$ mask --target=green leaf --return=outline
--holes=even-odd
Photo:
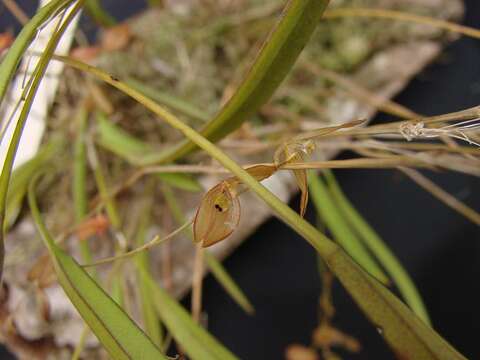
[[[152,147],[144,142],[132,136],[109,120],[104,113],[97,112],[96,116],[98,127],[97,125],[98,142],[102,147],[112,152],[118,156],[133,164],[137,163],[136,159],[146,155],[145,154],[153,151]]]
[[[427,360],[432,359],[445,360],[466,359],[454,349],[419,318],[413,314],[406,306],[387,289],[370,276],[356,264],[342,251],[338,250],[327,259],[327,263],[334,273],[372,323],[383,338],[390,344],[393,351],[399,359]]]
[[[266,39],[261,50],[243,81],[231,98],[211,121],[204,126],[200,132],[206,138],[215,142],[226,136],[255,114],[261,106],[267,102],[290,71],[301,52],[307,43],[328,4],[328,0],[289,0],[277,24]],[[196,149],[195,143],[188,139],[158,155],[156,161],[161,162],[172,162]]]
[[[203,190],[202,186],[199,183],[196,179],[187,174],[179,173],[156,173],[157,177],[167,184],[173,187],[183,190],[191,192],[198,192]]]
[[[7,88],[14,74],[21,59],[30,43],[36,35],[38,28],[50,18],[54,14],[75,1],[76,0],[52,0],[38,11],[34,17],[25,25],[17,36],[14,42],[8,51],[0,66],[0,102],[3,101]]]
[[[227,271],[220,261],[213,255],[207,250],[204,253],[204,257],[205,261],[213,276],[230,296],[246,313],[250,314],[254,314],[255,310],[252,304],[243,291]]]
[[[133,88],[137,90],[157,102],[164,105],[168,108],[179,113],[187,116],[191,119],[204,123],[208,121],[211,115],[196,107],[190,103],[184,100],[174,96],[169,93],[163,92],[157,89],[153,88],[134,79],[130,79],[125,82]]]
[[[145,330],[155,344],[159,345],[159,346],[163,344],[163,333],[160,321],[155,310],[153,299],[153,294],[148,285],[144,273],[139,271],[138,274],[138,285],[143,322]],[[137,247],[144,245],[147,237],[147,231],[150,225],[151,219],[151,210],[154,199],[154,184],[151,180],[146,186],[145,203],[142,207],[142,215],[140,218],[136,233],[136,243]],[[137,266],[149,274],[150,271],[150,259],[149,254],[146,250],[136,255],[135,260],[137,262]]]
[[[389,280],[372,256],[368,252],[363,244],[346,222],[344,218],[337,208],[326,187],[322,181],[315,172],[310,171],[308,175],[308,179],[311,196],[318,213],[332,233],[335,239],[352,258],[369,273],[384,284],[388,284]]]
[[[97,140],[99,145],[127,161],[133,165],[138,165],[143,164],[142,159],[156,156],[157,152],[148,144],[132,136],[109,120],[103,113],[97,112]],[[156,176],[164,182],[174,187],[187,191],[194,192],[198,192],[203,189],[196,179],[187,174],[179,173],[156,173]]]
[[[115,198],[109,193],[107,183],[104,172],[101,165],[97,162],[99,161],[96,154],[95,145],[94,147],[93,143],[89,149],[91,162],[91,167],[94,175],[95,181],[98,191],[103,203],[110,222],[112,226],[115,230],[119,229],[121,225],[121,219],[117,209]]]
[[[74,9],[68,15],[62,25],[52,36],[49,41],[32,74],[33,78],[30,87],[26,87],[22,96],[23,104],[7,150],[0,178],[0,282],[2,278],[4,258],[4,238],[6,202],[9,184],[16,152],[24,126],[34,99],[36,92],[55,49],[66,28],[73,19],[75,15],[81,7],[82,1],[76,4]],[[48,19],[51,15],[64,8],[73,1],[53,1],[41,9],[23,29],[8,52],[0,66],[0,102],[3,101],[7,87],[24,52],[31,40],[35,35],[38,27]]]
[[[413,359],[446,359],[453,360],[465,358],[457,352],[433,330],[416,317],[410,310],[385,288],[374,280],[364,271],[337,245],[321,233],[261,184],[244,169],[212,143],[152,100],[101,70],[89,65],[67,57],[55,57],[68,65],[88,73],[106,82],[138,101],[174,128],[178,129],[187,137],[234,174],[238,179],[261,198],[276,214],[283,221],[311,244],[336,275],[364,312],[386,334],[385,339],[392,348],[399,353]],[[371,304],[382,306],[371,306]]]
[[[331,171],[326,171],[325,175],[330,192],[339,208],[347,221],[359,235],[365,244],[380,262],[395,283],[406,302],[410,307],[426,324],[430,324],[428,313],[419,293],[410,277],[399,261],[386,245],[375,231],[354,207],[345,195],[333,175]]]
[[[35,180],[30,187],[28,196],[30,208],[37,228],[51,256],[59,282],[72,303],[109,353],[113,359],[167,359],[144,333],[89,275],[75,260],[55,244],[42,219],[34,194]]]
[[[147,272],[140,268],[139,270],[143,275],[147,283],[154,295],[154,303],[161,319],[174,338],[191,359],[196,360],[231,360],[238,359],[229,350],[224,347],[210,334],[193,320],[188,312],[172,298],[166,291],[159,287]]]
[[[19,212],[28,188],[28,185],[34,175],[48,164],[54,155],[64,144],[63,139],[58,138],[56,139],[51,139],[48,143],[41,147],[38,153],[34,157],[17,168],[13,173],[8,189],[8,193],[6,203],[6,214],[5,229],[7,230],[13,224],[17,217]]]
[[[85,6],[90,16],[99,24],[103,26],[108,27],[115,25],[117,22],[114,17],[111,16],[102,6],[99,0],[86,0],[86,4]]]
[[[88,208],[88,203],[86,186],[87,178],[87,164],[86,145],[85,147],[86,139],[87,121],[88,113],[86,109],[83,107],[78,110],[76,129],[77,131],[73,152],[74,161],[73,168],[73,176],[72,189],[74,208],[75,221],[77,225],[83,220],[87,214]],[[84,259],[86,262],[91,260]]]

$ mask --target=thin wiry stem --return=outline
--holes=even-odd
[[[110,257],[88,264],[81,265],[83,267],[91,267],[106,264],[118,260],[130,257],[140,252],[148,250],[153,247],[170,239],[184,231],[187,227],[191,225],[192,220],[190,220],[174,231],[161,239],[159,236],[154,237],[151,241],[133,250],[116,256]]]

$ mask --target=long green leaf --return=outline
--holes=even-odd
[[[86,8],[91,17],[99,24],[103,26],[108,27],[115,25],[117,22],[114,17],[111,16],[102,6],[99,0],[86,0]]]
[[[277,24],[271,32],[262,47],[250,70],[239,87],[230,99],[212,120],[202,128],[201,135],[214,142],[219,140],[237,128],[256,113],[261,106],[267,102],[290,71],[301,52],[307,43],[328,4],[329,0],[289,0]],[[169,149],[156,158],[158,162],[171,162],[198,148],[195,143],[188,139]]]
[[[142,272],[138,272],[139,281],[138,286],[143,322],[145,330],[155,344],[162,345],[163,341],[163,333],[159,318],[156,313],[153,301],[153,294],[149,287],[145,278],[145,273],[150,273],[150,259],[148,251],[144,251],[135,256],[137,266],[144,270]],[[141,209],[142,215],[139,220],[139,223],[136,232],[136,244],[138,247],[144,245],[147,237],[147,231],[150,225],[151,219],[151,210],[154,199],[154,190],[153,184],[152,180],[147,186],[145,205]]]
[[[465,359],[462,355],[457,352],[432,329],[421,321],[402,303],[358,266],[344,253],[342,249],[302,218],[292,209],[285,204],[216,146],[193,129],[182,122],[159,105],[135,90],[101,70],[89,65],[67,57],[56,57],[68,65],[93,75],[135,99],[174,128],[178,129],[187,137],[234,174],[243,183],[260,197],[277,215],[281,219],[313,246],[339,279],[365,313],[383,332],[385,339],[391,347],[408,358],[417,359]],[[373,306],[369,304],[381,304],[382,306]],[[408,343],[402,339],[409,339]]]
[[[252,304],[244,292],[227,271],[221,262],[213,255],[212,255],[208,250],[204,252],[204,258],[207,265],[211,272],[214,277],[232,299],[247,313],[251,315],[255,313],[255,310]]]
[[[46,166],[52,158],[55,153],[64,145],[63,139],[57,138],[55,139],[51,139],[48,143],[41,147],[37,155],[14,170],[8,189],[8,193],[6,201],[6,213],[5,230],[7,230],[15,221],[19,212],[24,198],[27,192],[29,182],[36,173]]]
[[[181,173],[157,173],[156,175],[160,180],[169,185],[176,188],[187,191],[192,192],[199,192],[203,189],[199,182],[194,178],[187,174]]]
[[[163,322],[174,338],[191,359],[196,360],[233,360],[238,358],[222,345],[210,334],[193,320],[188,312],[164,290],[156,284],[149,274],[140,268],[139,270],[143,275],[148,285],[155,296],[154,303],[159,314]]]
[[[2,102],[9,84],[14,74],[21,59],[30,43],[36,35],[38,28],[50,18],[55,13],[69,4],[74,2],[76,0],[52,0],[38,11],[36,15],[25,25],[17,36],[14,42],[8,51],[0,66],[0,102]]]
[[[397,285],[400,292],[409,306],[425,323],[430,324],[428,313],[419,293],[410,277],[399,261],[375,231],[354,207],[341,189],[335,178],[331,172],[327,171],[325,174],[330,191],[337,205],[353,228],[361,237],[365,244],[376,257],[391,277],[394,283]]]
[[[352,258],[369,273],[384,284],[388,284],[389,280],[372,256],[368,252],[364,245],[356,235],[350,228],[341,214],[336,207],[325,185],[314,172],[309,172],[308,178],[310,193],[316,209],[320,216],[332,233],[335,239]]]
[[[26,94],[22,94],[24,100],[18,120],[13,132],[11,140],[8,146],[0,178],[0,282],[2,278],[4,258],[4,239],[6,199],[15,156],[22,132],[37,90],[50,60],[57,45],[60,39],[67,27],[81,7],[82,1],[79,1],[75,7],[69,14],[60,28],[52,36],[48,43],[46,48],[33,72],[33,79],[30,87],[25,88]],[[46,21],[52,13],[53,14],[73,1],[51,1],[51,7],[47,6],[41,9],[39,13],[27,24],[17,38],[0,66],[0,102],[3,100],[7,87],[21,58],[26,48],[37,31],[37,27]]]
[[[113,153],[133,165],[141,165],[145,163],[142,159],[156,156],[158,152],[153,147],[148,144],[129,134],[109,120],[103,113],[97,111],[97,140],[99,145]],[[174,187],[191,192],[198,192],[202,190],[201,185],[193,178],[187,174],[179,173],[156,173],[155,175],[164,182]]]
[[[339,250],[327,259],[327,263],[350,294],[372,323],[376,326],[377,330],[391,346],[392,349],[399,359],[408,359],[423,360],[436,359],[449,360],[465,358],[454,349],[444,340],[439,336],[418,317],[414,315],[403,303],[382,285],[373,279],[348,257],[344,252]]]
[[[144,333],[89,275],[75,260],[55,244],[42,219],[35,197],[35,181],[32,181],[28,195],[29,205],[38,230],[51,256],[59,282],[72,303],[106,349],[114,359],[167,359]]]
[[[97,123],[97,132],[98,136],[97,141],[101,146],[133,164],[137,163],[136,159],[140,158],[153,151],[154,149],[146,143],[136,138],[129,134],[109,120],[104,113],[98,111],[96,115]]]
[[[208,121],[210,117],[210,115],[188,102],[184,100],[174,96],[170,94],[151,87],[145,84],[134,79],[129,79],[125,82],[133,88],[141,92],[145,95],[151,98],[155,101],[166,106],[168,108],[175,112],[178,112],[189,117],[190,119],[198,121],[204,123]]]

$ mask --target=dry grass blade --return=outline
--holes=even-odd
[[[356,83],[346,76],[329,69],[323,68],[307,60],[303,60],[302,64],[304,68],[316,76],[327,79],[338,85],[356,98],[384,112],[406,119],[420,116],[409,109],[382,96],[377,95],[366,88]]]
[[[20,24],[25,25],[29,20],[29,18],[23,10],[17,3],[15,0],[2,0],[5,6],[19,22]]]
[[[326,11],[324,16],[326,19],[330,19],[342,17],[360,17],[379,18],[412,22],[432,26],[456,33],[471,37],[476,39],[480,39],[480,30],[450,22],[433,18],[399,11],[383,9],[363,8],[340,8]]]
[[[294,170],[299,169],[331,169],[354,168],[376,169],[381,168],[394,168],[400,166],[410,166],[425,167],[429,165],[419,159],[415,159],[407,156],[389,156],[391,157],[378,159],[370,158],[362,158],[343,160],[319,161],[315,161],[304,163],[295,163],[287,164],[281,167],[283,169],[290,169]]]

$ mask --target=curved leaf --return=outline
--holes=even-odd
[[[155,296],[153,300],[158,313],[164,324],[178,343],[191,359],[196,360],[234,360],[238,358],[222,345],[210,334],[193,320],[188,312],[164,290],[158,286],[144,268],[139,268],[140,272],[147,283],[150,289]]]
[[[38,11],[36,15],[22,28],[21,32],[17,35],[16,39],[8,51],[0,66],[0,102],[2,102],[9,84],[19,63],[21,58],[32,40],[35,36],[38,28],[52,16],[56,12],[68,5],[76,0],[52,0]]]
[[[13,132],[11,140],[8,146],[0,177],[0,282],[2,278],[4,257],[4,235],[6,203],[8,189],[15,156],[22,132],[37,90],[42,79],[48,64],[57,45],[66,28],[80,8],[82,3],[81,0],[67,17],[61,27],[52,36],[48,43],[46,48],[34,70],[33,75],[33,80],[30,87],[25,89],[24,102],[16,125]],[[52,14],[64,8],[72,2],[67,0],[59,1],[53,1],[41,9],[37,14],[23,29],[13,44],[0,66],[0,102],[3,101],[4,96],[9,83],[22,56],[30,42],[35,35],[38,27],[46,21]]]
[[[328,265],[362,310],[376,327],[378,332],[390,345],[398,359],[430,360],[431,359],[443,360],[466,359],[454,349],[419,318],[412,313],[405,305],[386,288],[375,280],[350,259],[344,252],[339,249],[326,259]]]
[[[6,202],[6,216],[4,228],[7,230],[15,221],[19,213],[26,193],[28,189],[28,184],[34,175],[48,164],[55,153],[61,149],[64,144],[64,140],[60,138],[54,138],[42,147],[39,151],[36,156],[31,159],[14,170],[8,189],[8,192]]]
[[[375,256],[389,274],[407,303],[410,307],[425,323],[430,325],[430,320],[426,308],[414,283],[399,261],[375,231],[354,207],[343,192],[332,173],[327,170],[326,175],[327,184],[334,199],[338,207],[352,227],[359,235],[365,244]]]
[[[260,52],[242,83],[230,99],[212,120],[204,126],[200,132],[206,138],[214,142],[222,138],[237,128],[245,121],[257,112],[260,107],[268,101],[274,92],[290,71],[296,60],[307,43],[328,4],[328,0],[289,0],[278,22],[266,40]],[[157,159],[158,162],[171,162],[189,153],[198,147],[195,143],[188,139],[162,153]]]
[[[82,317],[106,349],[114,359],[167,359],[152,342],[118,305],[90,276],[75,260],[55,244],[42,220],[34,192],[35,180],[30,185],[28,196],[30,208],[36,225],[51,256],[59,282],[67,295]]]
[[[309,179],[309,186],[315,207],[318,213],[333,235],[335,239],[352,258],[369,273],[384,284],[389,284],[389,279],[385,274],[376,261],[367,250],[364,245],[356,235],[346,223],[342,215],[337,208],[323,181],[314,172],[309,172],[308,181]]]

